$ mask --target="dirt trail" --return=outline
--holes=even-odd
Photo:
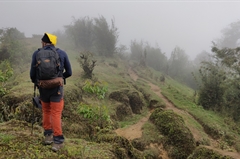
[[[119,135],[124,137],[130,140],[132,140],[136,138],[140,138],[142,135],[142,127],[147,120],[148,122],[149,116],[150,118],[151,113],[149,112],[146,117],[144,117],[138,121],[139,122],[126,128],[118,129],[114,131]],[[139,78],[138,77],[134,71],[131,70],[133,69],[129,69],[128,72],[131,78],[135,81]]]
[[[140,138],[142,135],[142,130],[141,130],[143,125],[144,125],[145,122],[147,122],[151,114],[150,111],[146,117],[144,117],[138,121],[139,122],[126,128],[120,129],[115,130],[115,131],[118,135],[123,136],[129,140],[132,140],[136,138]]]
[[[166,97],[162,95],[160,90],[159,87],[151,83],[147,83],[151,86],[151,90],[155,92],[155,94],[157,94],[166,104],[166,108],[164,109],[170,109],[172,110],[176,113],[180,115],[185,118],[187,117],[188,119],[188,117],[193,118],[190,114],[186,112],[175,107]],[[190,130],[192,132],[193,136],[197,142],[198,141],[200,140],[202,136],[200,132],[196,129],[194,128],[185,120],[187,126]]]
[[[143,126],[145,122],[147,122],[151,114],[151,112],[149,112],[146,117],[144,117],[137,122],[137,123],[126,128],[121,128],[114,131],[119,135],[124,137],[130,140],[132,140],[136,138],[140,138],[142,134],[142,126]],[[159,87],[147,81],[146,81],[149,85],[150,86],[152,91],[158,95],[166,104],[166,109],[170,109],[174,111],[176,113],[180,115],[184,118],[192,118],[194,119],[189,113],[183,110],[176,108],[166,97],[161,94],[161,91]],[[222,154],[223,155],[225,155],[233,157],[234,159],[238,159],[240,158],[240,154],[235,152],[230,152],[215,148],[214,144],[215,145],[217,145],[217,141],[215,141],[211,139],[211,146],[204,146],[210,149],[214,150]],[[199,141],[202,137],[202,133],[198,130],[191,126],[190,122],[189,124],[185,119],[186,125],[192,133],[194,138],[195,138],[195,141]],[[131,78],[135,81],[138,79],[138,75],[131,69],[129,69],[128,72]],[[169,159],[167,156],[167,155],[161,146],[161,145],[157,148],[161,149],[161,152],[164,153],[164,156],[160,156],[164,159]]]
[[[126,137],[128,139],[133,140],[133,139],[141,137],[142,131],[141,129],[143,125],[148,119],[150,117],[151,113],[149,112],[147,116],[143,118],[137,123],[126,128],[121,129],[117,129],[116,132],[117,133],[122,136]],[[176,108],[167,98],[162,95],[159,87],[153,84],[146,81],[151,88],[151,90],[161,98],[166,104],[166,109],[170,109],[179,114],[182,116],[189,116],[191,115],[186,112]],[[196,130],[190,126],[191,125],[187,123],[189,127],[189,128],[193,134],[195,139],[198,141],[201,137],[200,133]],[[131,69],[129,69],[128,72],[131,78],[135,81],[139,78],[138,77],[136,73]]]

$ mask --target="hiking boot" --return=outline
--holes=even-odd
[[[63,149],[64,144],[62,143],[59,144],[55,143],[52,145],[52,150],[55,152],[59,151],[62,147]]]
[[[49,145],[53,143],[53,135],[51,133],[50,135],[46,135],[45,138],[44,143],[45,145]]]

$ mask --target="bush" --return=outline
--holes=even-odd
[[[100,99],[104,99],[107,91],[108,91],[107,84],[103,84],[99,82],[97,82],[93,83],[92,81],[88,80],[87,80],[84,85],[82,89],[85,90],[83,91],[89,93],[94,94]]]
[[[186,126],[182,117],[176,114],[172,111],[171,110],[167,110],[165,111],[160,108],[158,108],[151,114],[150,119],[158,129],[166,138],[166,142],[163,143],[165,148],[168,150],[169,156],[173,159],[186,158],[192,153],[195,148],[195,142],[192,134],[188,128]]]
[[[92,72],[93,72],[95,65],[96,67],[96,62],[97,62],[96,60],[92,60],[93,54],[91,52],[85,51],[87,52],[82,52],[80,53],[80,57],[78,58],[77,59],[80,64],[80,65],[84,71],[85,75],[85,77],[91,79],[93,74]]]
[[[111,121],[109,113],[108,115],[108,110],[106,106],[94,106],[81,103],[78,107],[77,110],[77,111],[80,115],[84,115],[82,116],[87,119],[91,122],[97,123],[100,128],[102,128],[111,125],[112,121]]]
[[[7,93],[6,84],[9,79],[13,74],[13,70],[9,62],[9,61],[6,60],[6,61],[1,62],[0,65],[0,97],[6,94]]]

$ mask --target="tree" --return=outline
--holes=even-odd
[[[123,59],[126,59],[129,54],[127,52],[128,49],[126,45],[122,45],[121,43],[121,45],[117,47],[116,51],[119,57]]]
[[[200,52],[200,53],[196,55],[195,59],[193,61],[196,66],[200,66],[202,62],[210,62],[212,58],[211,59],[211,54],[205,51],[204,51]]]
[[[213,45],[212,50],[215,54],[216,58],[218,58],[221,63],[225,68],[225,80],[226,78],[224,85],[225,90],[224,91],[224,98],[223,96],[224,102],[224,106],[225,110],[227,110],[229,114],[231,114],[235,120],[239,121],[240,119],[239,115],[240,111],[240,98],[239,100],[240,94],[240,47],[234,48],[235,49],[228,48],[218,49],[215,45],[214,47]]]
[[[29,68],[25,67],[27,62],[30,62],[31,58],[31,50],[30,52],[26,45],[24,33],[22,33],[15,28],[7,28],[5,29],[0,29],[0,61],[8,60],[11,63],[12,67],[19,69],[19,72],[21,72]]]
[[[0,61],[2,60],[6,60],[8,59],[12,62],[19,62],[17,58],[15,57],[20,57],[20,59],[23,52],[20,51],[23,51],[23,45],[21,44],[21,40],[25,38],[24,34],[19,31],[15,28],[7,28],[5,29],[0,29],[0,52],[1,56],[0,57]]]
[[[212,49],[214,60],[207,62],[203,62],[200,70],[201,80],[199,90],[199,102],[205,109],[209,109],[217,111],[229,116],[232,116],[234,120],[239,121],[240,119],[239,115],[240,111],[240,75],[240,62],[239,58],[240,48],[236,48],[234,49],[230,48],[226,48],[218,49],[215,44]]]
[[[111,28],[108,24],[106,20],[103,16],[98,17],[100,18],[93,18],[85,17],[74,21],[72,25],[65,26],[66,31],[65,31],[68,36],[72,39],[74,43],[76,48],[81,51],[88,51],[104,56],[111,56],[115,53],[117,48],[116,46],[118,39],[118,34],[117,30],[119,30],[115,27],[115,23],[114,20],[111,20]]]
[[[183,79],[186,72],[185,70],[187,67],[189,63],[188,59],[188,55],[186,54],[184,50],[183,50],[179,47],[175,47],[171,54],[171,56],[168,62],[168,74],[172,77],[176,79],[182,80]]]
[[[223,100],[224,90],[224,83],[226,78],[224,69],[219,66],[219,61],[216,60],[216,62],[204,62],[203,61],[202,66],[199,70],[201,83],[198,85],[200,86],[199,91],[199,98],[198,103],[203,106],[203,108],[210,110],[221,111],[222,111]]]
[[[212,50],[215,54],[217,58],[221,59],[221,63],[226,66],[234,72],[231,73],[235,74],[240,75],[240,47],[235,48],[235,49],[228,48],[218,49],[215,45],[212,49]]]
[[[218,40],[217,44],[219,48],[225,48],[223,47],[232,48],[236,48],[238,45],[238,41],[240,38],[240,21],[236,21],[238,22],[234,22],[229,25],[221,31],[223,35],[222,34],[222,38]]]
[[[146,67],[146,62],[147,52],[145,47],[144,52],[142,56],[140,61],[140,65]]]
[[[94,39],[95,37],[94,43],[96,50],[97,51],[99,55],[107,56],[111,56],[115,53],[116,53],[118,37],[118,30],[115,26],[115,22],[112,18],[111,23],[111,28],[108,24],[106,20],[103,16],[98,17],[100,18],[94,18],[95,25],[94,26]]]
[[[92,60],[93,56],[94,55],[90,52],[86,51],[82,52],[80,52],[80,55],[78,59],[77,57],[77,59],[80,64],[80,65],[84,71],[85,74],[83,75],[87,78],[92,79],[94,67],[96,66],[96,62],[97,62],[96,60]]]
[[[186,81],[187,85],[194,89],[195,90],[199,89],[198,88],[198,84],[200,84],[197,82],[201,81],[200,78],[199,70],[204,62],[212,62],[212,57],[210,56],[213,56],[209,53],[205,51],[204,51],[200,52],[200,53],[196,55],[195,59],[192,61],[191,66],[192,67],[189,67],[191,74],[191,75],[189,73],[189,77],[192,76],[194,78],[188,78]]]
[[[148,44],[145,48],[146,51],[147,49],[147,55],[146,59],[147,65],[155,69],[155,70],[164,72],[166,71],[167,63],[167,58],[164,53],[163,54],[160,48],[156,48],[152,47],[149,45]]]
[[[143,43],[142,41],[140,42],[136,42],[138,41],[134,40],[130,42],[132,43],[130,45],[131,55],[131,59],[135,60],[140,61],[143,55],[144,45],[143,47]]]
[[[93,49],[94,41],[94,34],[93,29],[94,27],[93,20],[88,17],[83,17],[83,18],[76,20],[74,19],[73,23],[74,24],[65,26],[65,31],[68,36],[72,39],[74,43],[76,48],[81,51],[90,51]]]
[[[128,49],[126,45],[122,45],[122,44],[118,47],[117,48],[117,53],[122,54],[124,54]]]

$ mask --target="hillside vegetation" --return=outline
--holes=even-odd
[[[64,108],[62,116],[63,133],[66,139],[65,147],[56,153],[51,151],[51,147],[43,145],[42,110],[35,107],[32,102],[34,94],[39,95],[38,90],[34,93],[34,86],[30,79],[29,73],[32,54],[40,45],[41,35],[35,35],[31,38],[27,38],[15,28],[0,29],[0,154],[0,158],[40,158],[85,159],[90,158],[135,159],[240,159],[239,98],[239,48],[224,48],[220,49],[214,45],[211,51],[216,55],[211,57],[205,52],[201,53],[194,63],[189,60],[184,50],[179,47],[174,48],[169,60],[160,48],[156,48],[135,40],[131,41],[130,48],[131,53],[126,52],[126,46],[121,45],[117,48],[118,31],[112,19],[112,26],[108,25],[105,17],[101,16],[93,19],[87,17],[76,20],[70,25],[65,25],[65,34],[57,32],[58,42],[57,46],[66,51],[70,59],[74,75],[67,79],[64,88]]]
[[[65,88],[65,106],[62,119],[63,125],[63,131],[66,138],[65,148],[57,153],[51,152],[50,147],[42,145],[43,135],[43,131],[41,127],[41,110],[35,108],[34,124],[33,131],[31,125],[33,114],[32,109],[33,85],[30,80],[29,73],[27,69],[21,73],[17,73],[9,80],[8,85],[10,89],[8,93],[1,98],[1,116],[2,122],[0,125],[0,158],[124,158],[171,158],[175,159],[186,158],[238,158],[240,149],[239,133],[236,125],[229,118],[223,117],[211,111],[207,111],[196,104],[197,96],[194,95],[194,91],[188,87],[179,83],[167,76],[164,82],[160,80],[161,73],[150,68],[141,66],[137,61],[125,61],[117,57],[105,58],[96,56],[97,64],[93,72],[94,76],[91,80],[83,78],[83,72],[76,58],[79,54],[70,50],[65,50],[67,51],[73,67],[73,76],[68,79]],[[114,130],[121,128],[126,128],[136,123],[142,118],[148,115],[149,111],[151,115],[141,128],[142,136],[131,140],[117,134]],[[159,88],[164,99],[153,90],[149,84],[151,84]],[[89,88],[102,90],[104,97],[100,98],[99,93],[88,91]],[[165,109],[168,107],[166,102],[170,102],[179,112],[172,109]],[[131,73],[138,77],[134,80]],[[184,115],[181,110],[188,114]],[[164,157],[161,153],[166,152]]]

